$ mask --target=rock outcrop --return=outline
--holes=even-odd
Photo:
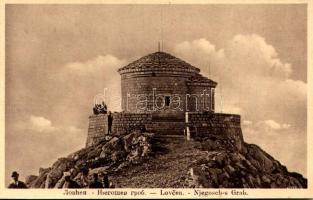
[[[49,168],[40,168],[38,176],[31,175],[27,180],[28,186],[34,188],[62,188],[64,182],[64,178],[63,176],[64,172],[70,172],[71,176],[74,180],[81,175],[81,171],[86,168],[89,168],[89,176],[93,174],[102,172],[109,173],[116,172],[124,168],[135,164],[139,164],[149,157],[151,153],[151,146],[150,141],[153,137],[153,133],[141,133],[136,131],[130,134],[122,136],[108,136],[102,141],[90,147],[84,148],[72,154],[65,158],[60,158]]]
[[[202,149],[207,150],[207,156],[193,163],[189,173],[189,187],[221,188],[307,188],[307,180],[300,174],[292,172],[288,172],[287,168],[264,151],[259,147],[257,145],[245,143],[240,151],[231,151],[226,148],[228,145],[217,145],[210,140],[202,143]]]
[[[28,185],[33,188],[62,188],[64,183],[64,172],[70,172],[73,180],[86,187],[81,181],[84,169],[89,168],[89,179],[92,174],[107,173],[114,179],[117,187],[185,187],[192,188],[196,187],[211,188],[307,188],[307,180],[300,174],[293,172],[289,172],[285,166],[264,151],[256,145],[245,143],[242,138],[236,138],[242,142],[239,149],[235,138],[231,137],[227,138],[214,135],[209,137],[203,137],[188,141],[182,136],[176,138],[164,136],[155,137],[155,135],[150,133],[140,133],[140,131],[135,131],[127,135],[111,136],[107,136],[103,140],[92,146],[84,148],[72,154],[65,158],[59,158],[50,168],[40,168],[38,176],[29,175],[26,181]]]

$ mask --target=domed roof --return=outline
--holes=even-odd
[[[153,71],[176,71],[189,72],[193,72],[197,73],[201,70],[184,61],[176,57],[164,52],[156,52],[147,55],[119,69],[118,72],[121,74],[131,72]]]
[[[200,85],[207,86],[216,87],[217,84],[218,83],[200,74],[198,74],[188,79],[187,84],[190,85]]]

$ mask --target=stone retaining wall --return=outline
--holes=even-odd
[[[150,124],[151,124],[152,119],[152,115],[151,114],[139,113],[126,113],[120,112],[122,113],[114,113],[113,115],[112,132],[116,134],[124,134],[129,132],[132,130],[136,129],[140,129]]]
[[[238,149],[241,149],[243,142],[243,138],[240,121],[240,115],[229,114],[217,113],[188,113],[188,122],[187,124],[190,128],[193,137],[197,137],[202,139],[205,138],[214,138],[220,141],[230,140],[231,142],[235,144]]]
[[[241,121],[240,115],[231,114],[217,113],[209,113],[211,112],[204,113],[200,113],[196,112],[198,113],[188,113],[188,122],[194,126],[200,127],[198,126],[209,127],[239,127],[240,129],[240,119]]]
[[[162,135],[183,135],[186,127],[188,125],[191,131],[196,134],[197,137],[205,137],[209,135],[217,135],[224,138],[232,138],[242,141],[242,136],[240,124],[240,116],[236,115],[215,113],[188,113],[188,122],[185,121],[185,118],[173,118],[157,117],[150,113],[131,113],[121,112],[119,113],[113,113],[112,134],[125,134],[130,132],[135,129],[139,129],[146,128],[147,131]],[[89,146],[103,139],[108,133],[108,125],[107,114],[101,114],[99,115],[93,115],[89,117],[89,123],[88,136],[86,146]]]
[[[184,119],[180,119],[160,118],[155,118],[153,114],[145,113],[114,113],[113,116],[112,132],[118,134],[124,134],[129,132],[135,129],[140,129],[144,127],[145,127],[147,131],[153,132],[157,134],[165,134],[172,135],[179,134],[183,135],[184,131],[185,125]]]
[[[151,124],[147,126],[147,130],[149,130],[156,133],[156,134],[165,135],[183,135],[184,133],[185,126],[185,122],[181,121],[180,122],[176,121],[167,121],[169,122],[163,121],[152,121],[152,123]]]

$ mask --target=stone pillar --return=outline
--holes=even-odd
[[[98,142],[104,138],[107,135],[108,131],[108,119],[107,114],[100,114],[96,115],[91,115],[89,118],[88,137],[87,135],[86,147],[92,146],[94,144]]]
[[[189,117],[188,112],[185,112],[185,122],[188,123],[189,121]]]
[[[186,128],[187,137],[187,141],[190,141],[191,137],[190,136],[190,130],[188,126]]]
[[[186,130],[186,137],[187,141],[190,141],[191,137],[190,138],[190,133],[189,124],[188,126],[189,121],[188,112],[185,112],[185,116]]]

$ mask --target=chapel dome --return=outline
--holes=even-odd
[[[168,53],[162,52],[155,52],[142,57],[119,69],[118,71],[121,75],[127,73],[145,72],[162,71],[168,71],[190,73],[199,73],[200,71],[201,70],[184,61]]]

